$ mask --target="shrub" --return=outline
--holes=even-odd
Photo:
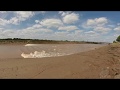
[[[120,35],[119,35],[116,40],[116,41],[120,42]]]

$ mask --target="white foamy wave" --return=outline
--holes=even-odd
[[[49,57],[62,56],[66,54],[62,53],[56,53],[50,52],[52,53],[47,53],[43,50],[42,52],[35,51],[34,53],[27,54],[23,53],[20,55],[24,58],[38,58]]]
[[[24,46],[38,46],[38,44],[27,44]]]

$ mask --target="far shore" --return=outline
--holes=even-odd
[[[92,42],[88,41],[73,41],[63,40],[65,41],[59,40],[46,40],[32,39],[25,39],[15,38],[11,39],[13,38],[8,38],[6,39],[0,39],[0,45],[19,45],[32,44],[110,44],[107,42],[94,42],[90,41]]]

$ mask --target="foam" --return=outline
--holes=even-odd
[[[24,58],[38,58],[49,57],[62,56],[66,54],[64,53],[57,53],[53,52],[47,53],[43,50],[42,52],[35,51],[34,53],[26,54],[24,52],[20,55]]]
[[[27,44],[24,46],[38,46],[38,44]]]

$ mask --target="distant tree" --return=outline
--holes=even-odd
[[[119,35],[116,40],[116,41],[120,42],[120,35]]]
[[[12,40],[12,38],[7,38],[4,40]]]
[[[115,39],[113,42],[114,43],[116,43]]]

